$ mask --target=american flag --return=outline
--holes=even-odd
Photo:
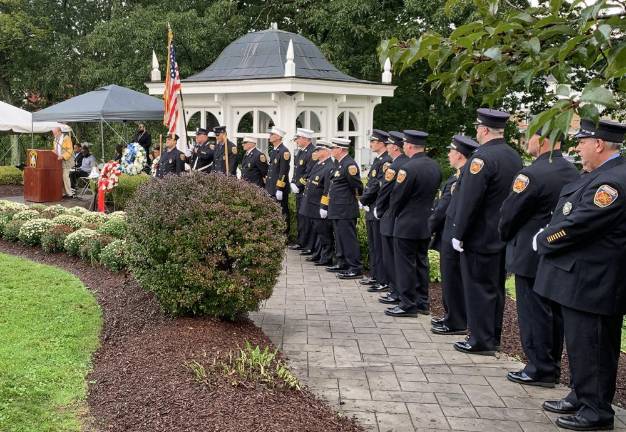
[[[176,61],[175,50],[173,42],[173,33],[168,24],[168,47],[167,72],[163,96],[165,108],[164,113],[164,123],[168,128],[168,133],[175,133],[178,119],[178,101],[177,94],[181,88],[181,84],[178,65]]]

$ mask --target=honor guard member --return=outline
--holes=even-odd
[[[168,134],[166,137],[166,151],[161,154],[157,174],[158,179],[170,174],[180,175],[185,169],[185,163],[186,159],[185,154],[176,147],[179,136],[175,134]]]
[[[278,127],[273,127],[269,132],[269,141],[273,148],[270,152],[270,158],[267,179],[265,188],[269,195],[277,200],[281,206],[282,212],[286,221],[286,234],[288,235],[290,231],[290,219],[288,201],[288,197],[290,190],[287,186],[289,175],[291,155],[287,148],[282,141],[286,132]]]
[[[453,249],[451,242],[453,236],[453,224],[462,171],[468,159],[478,146],[475,141],[465,135],[455,135],[449,147],[448,158],[450,166],[457,171],[450,176],[444,187],[442,197],[438,202],[429,221],[429,225],[434,238],[430,248],[439,248],[440,256],[440,270],[442,282],[442,296],[445,309],[445,316],[431,319],[431,331],[436,334],[465,334],[467,330],[467,322],[463,286],[461,277],[460,260],[459,252]]]
[[[546,401],[543,406],[545,410],[566,415],[557,419],[556,424],[562,428],[577,430],[597,430],[612,429],[614,425],[614,411],[611,406],[615,391],[620,347],[622,321],[626,305],[626,163],[619,153],[626,130],[626,125],[600,119],[598,126],[593,121],[582,119],[580,131],[574,136],[579,140],[575,150],[580,155],[585,174],[561,190],[558,202],[548,227],[536,235],[533,243],[541,257],[534,288],[537,293],[560,304],[562,308],[565,338],[571,374],[571,391],[566,398],[554,401]]]
[[[226,159],[228,159],[228,175],[236,175],[237,159],[237,146],[228,139],[226,132],[226,126],[218,126],[214,128],[217,141],[215,146],[214,157],[213,171],[226,174]]]
[[[215,141],[216,141],[214,132],[209,132],[203,128],[199,128],[197,131],[195,136],[196,144],[192,150],[190,164],[192,171],[200,171],[206,173],[211,171],[214,155]]]
[[[363,187],[358,166],[352,157],[348,154],[350,143],[350,139],[338,138],[332,138],[331,142],[335,147],[330,151],[337,164],[331,179],[328,195],[329,199],[327,218],[332,221],[335,238],[337,265],[330,268],[331,271],[338,271],[338,277],[342,279],[360,279],[362,275],[362,267],[359,242],[357,237],[356,224],[359,216],[358,197],[363,191]]]
[[[540,130],[528,140],[526,151],[535,158],[531,165],[522,169],[517,175],[512,185],[512,190],[502,205],[499,226],[500,238],[507,243],[506,254],[506,271],[515,275],[516,302],[521,343],[527,358],[527,364],[522,370],[508,373],[507,379],[523,384],[552,387],[559,378],[563,343],[563,327],[560,307],[555,303],[538,295],[533,289],[539,258],[538,254],[532,249],[532,240],[537,231],[546,226],[558,201],[560,192],[563,186],[576,180],[580,176],[575,167],[563,158],[558,139],[552,147],[549,139],[541,137],[542,131]]]
[[[499,218],[499,210],[504,200],[508,195],[513,179],[522,167],[521,157],[504,140],[504,130],[509,114],[496,110],[479,108],[476,128],[479,147],[472,155],[465,168],[454,220],[454,237],[451,242],[456,251],[461,252],[461,272],[466,304],[469,335],[468,339],[454,344],[455,349],[462,352],[489,355],[493,355],[500,343],[505,294],[504,248],[506,244],[500,240],[497,229]]]
[[[383,164],[382,168],[383,172],[383,181],[373,209],[369,208],[380,222],[382,264],[381,279],[380,284],[372,286],[368,288],[368,292],[381,292],[389,290],[387,294],[381,297],[379,301],[385,304],[397,304],[399,301],[397,293],[395,291],[395,266],[393,244],[394,216],[389,210],[390,200],[397,173],[409,159],[403,152],[404,136],[401,132],[394,131],[390,131],[387,146],[387,152],[392,160],[392,162]]]
[[[312,256],[306,258],[306,261],[314,262],[316,266],[327,266],[332,265],[333,247],[333,236],[332,223],[327,219],[328,201],[328,193],[331,176],[334,171],[334,165],[330,157],[331,144],[324,140],[317,140],[313,156],[316,162],[312,168],[307,179],[307,183],[303,192],[302,201],[299,212],[304,215],[312,226],[312,236],[316,245]]]
[[[388,282],[382,276],[382,263],[381,246],[380,223],[374,216],[369,207],[374,205],[383,179],[383,165],[392,161],[387,152],[386,147],[389,136],[387,132],[374,128],[369,140],[370,148],[376,155],[369,172],[366,185],[363,194],[360,199],[360,207],[365,210],[368,244],[368,252],[370,273],[370,277],[362,280],[360,284],[373,286]]]
[[[295,140],[298,150],[294,158],[294,170],[292,180],[290,185],[291,192],[295,194],[297,218],[297,237],[295,245],[290,246],[291,249],[298,250],[302,250],[301,255],[311,255],[313,246],[312,241],[311,225],[306,216],[299,211],[302,200],[302,193],[307,183],[307,179],[312,168],[316,162],[312,158],[314,150],[312,142],[314,131],[308,129],[298,128],[296,134]]]
[[[256,138],[248,137],[244,137],[242,143],[243,148],[245,152],[241,164],[241,178],[264,189],[265,187],[265,181],[268,171],[268,164],[267,157],[256,147],[257,143]]]
[[[427,223],[432,211],[432,206],[441,182],[441,172],[438,164],[425,154],[427,133],[414,130],[404,130],[404,153],[409,159],[397,173],[390,200],[388,211],[395,216],[393,235],[396,291],[400,301],[398,305],[391,307],[385,311],[386,315],[398,317],[416,317],[417,313],[429,314],[429,289],[428,249],[431,234]]]

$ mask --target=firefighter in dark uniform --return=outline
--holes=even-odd
[[[461,272],[465,296],[469,336],[467,340],[455,343],[454,348],[461,352],[488,355],[493,355],[500,345],[505,296],[504,243],[500,239],[497,229],[499,218],[499,210],[504,200],[508,195],[513,179],[522,167],[521,157],[504,141],[504,130],[509,114],[496,110],[481,108],[478,112],[476,131],[479,148],[473,153],[464,170],[454,222],[454,237],[451,242],[456,251],[461,252]]]
[[[179,136],[175,134],[168,134],[166,137],[166,151],[161,154],[156,177],[161,178],[169,174],[174,174],[179,175],[184,172],[186,159],[185,154],[176,147]]]
[[[381,268],[382,265],[380,224],[369,207],[375,204],[381,184],[383,180],[383,164],[392,162],[386,150],[386,146],[389,134],[383,130],[374,129],[369,141],[372,152],[376,154],[368,175],[366,185],[363,194],[360,199],[360,206],[365,210],[365,214],[368,242],[368,253],[369,259],[370,277],[359,282],[363,285],[368,285],[372,286],[381,285],[387,285],[387,281]]]
[[[546,226],[558,201],[560,191],[565,185],[574,181],[579,177],[579,173],[573,165],[562,157],[558,140],[552,147],[549,139],[541,137],[543,131],[539,130],[527,143],[527,153],[536,158],[531,165],[522,169],[516,177],[512,185],[512,190],[502,205],[499,226],[500,238],[507,243],[506,256],[506,271],[515,275],[516,301],[521,343],[527,358],[527,363],[523,370],[508,373],[507,379],[523,384],[552,387],[559,378],[563,343],[563,327],[560,307],[555,303],[536,294],[533,289],[539,257],[532,249],[532,239],[539,229]]]
[[[410,158],[398,172],[392,192],[388,211],[395,216],[393,236],[394,246],[395,289],[399,297],[400,303],[386,310],[384,314],[397,317],[416,317],[418,313],[429,314],[429,293],[428,246],[430,242],[430,232],[427,221],[432,211],[432,206],[441,182],[441,172],[437,163],[425,154],[427,133],[421,131],[404,130],[404,154]]]
[[[302,201],[299,212],[304,215],[312,226],[312,235],[316,246],[313,255],[306,260],[314,262],[316,266],[328,266],[332,264],[333,250],[333,237],[332,224],[327,218],[328,202],[328,193],[331,176],[334,171],[334,165],[330,157],[331,144],[324,140],[317,140],[313,156],[316,162],[312,168],[307,179],[307,183],[303,192]]]
[[[397,173],[409,159],[403,152],[404,138],[404,134],[396,131],[390,131],[387,146],[387,152],[392,160],[392,162],[383,164],[383,180],[373,210],[370,208],[374,215],[380,222],[382,265],[383,276],[387,282],[386,286],[381,284],[369,287],[368,292],[377,292],[390,291],[378,299],[382,304],[396,304],[400,301],[395,289],[395,267],[393,244],[394,215],[389,210],[390,200]]]
[[[290,246],[290,249],[301,250],[301,255],[309,255],[313,254],[312,250],[314,246],[314,237],[312,233],[311,223],[308,221],[306,216],[299,211],[302,201],[302,193],[307,183],[307,179],[313,166],[317,163],[313,158],[314,147],[312,141],[314,131],[308,129],[298,128],[296,134],[295,142],[298,148],[298,151],[294,158],[294,170],[292,180],[290,186],[291,192],[295,194],[297,218],[297,237],[295,245]]]
[[[212,171],[226,174],[226,157],[228,157],[228,168],[229,166],[228,175],[236,175],[237,161],[237,146],[228,139],[226,132],[226,126],[218,126],[213,129],[217,140],[214,151],[214,162]],[[227,148],[228,156],[225,153],[225,147]]]
[[[278,127],[273,127],[270,131],[269,140],[273,147],[269,155],[270,160],[265,189],[271,197],[275,198],[279,203],[286,221],[286,233],[288,236],[290,229],[290,220],[288,200],[290,190],[287,186],[289,175],[291,155],[287,148],[282,142],[284,136],[286,132]]]
[[[256,185],[261,188],[265,189],[265,178],[267,177],[268,169],[268,164],[267,157],[256,147],[257,143],[256,138],[248,137],[244,137],[242,143],[243,148],[245,152],[241,164],[241,169],[242,179]]]
[[[577,430],[597,430],[612,429],[614,424],[614,411],[611,406],[616,387],[616,379],[620,348],[622,319],[626,308],[626,163],[619,153],[626,131],[626,125],[604,120],[596,123],[583,118],[580,131],[574,136],[579,140],[575,150],[580,156],[585,174],[562,189],[548,228],[536,234],[533,243],[541,257],[534,288],[538,294],[560,304],[562,308],[565,338],[571,374],[571,391],[565,399],[544,402],[544,410],[567,415],[557,419],[556,424],[562,428]]]
[[[452,229],[461,176],[462,169],[473,152],[478,147],[478,143],[465,135],[455,135],[449,147],[448,159],[451,166],[456,169],[456,173],[452,174],[444,186],[442,197],[438,202],[432,215],[429,220],[429,225],[434,238],[430,248],[439,248],[440,256],[440,269],[442,281],[442,297],[445,308],[445,315],[440,318],[432,318],[431,323],[431,331],[436,334],[466,334],[467,324],[463,287],[461,276],[459,252],[452,248],[451,240],[453,236]]]
[[[199,128],[196,133],[196,138],[195,136],[196,144],[191,153],[190,166],[192,171],[198,171],[206,173],[211,171],[214,155],[215,141],[216,143],[215,135],[213,132],[209,132],[203,128]]]
[[[360,279],[362,275],[362,268],[360,248],[356,230],[356,224],[359,216],[358,197],[363,192],[363,187],[358,166],[354,160],[348,153],[351,140],[342,138],[332,138],[331,142],[334,146],[331,153],[336,162],[336,166],[330,182],[329,191],[328,219],[332,221],[335,241],[337,264],[327,270],[338,272],[337,278],[345,279]]]

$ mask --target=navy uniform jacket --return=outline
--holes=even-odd
[[[506,268],[508,272],[533,279],[536,274],[539,258],[538,254],[532,250],[532,238],[540,229],[546,226],[559,199],[559,194],[563,186],[578,179],[579,175],[575,167],[563,158],[560,151],[556,150],[552,154],[548,153],[541,155],[529,166],[522,169],[513,182],[512,190],[502,205],[499,226],[500,238],[507,243],[506,256]]]
[[[501,252],[506,244],[500,240],[498,231],[499,211],[502,204],[508,195],[513,180],[522,167],[521,157],[502,139],[494,139],[480,146],[472,155],[464,167],[465,172],[458,199],[454,224],[455,238],[463,242],[463,248],[484,254]]]
[[[383,164],[383,169],[384,173],[383,182],[379,191],[375,204],[376,214],[380,220],[380,229],[381,235],[392,237],[395,217],[389,210],[391,194],[395,183],[397,173],[404,164],[410,160],[406,155],[401,154],[386,167]],[[374,209],[369,209],[372,214]]]
[[[538,253],[541,257],[534,288],[537,293],[572,309],[603,315],[626,314],[625,286],[626,274],[626,165],[622,156],[608,161],[593,171],[582,176],[576,181],[565,186],[562,190],[549,226],[537,236]]]
[[[295,157],[294,171],[292,181],[299,189],[302,193],[307,183],[307,179],[311,170],[316,163],[312,156],[314,149],[314,145],[310,144],[308,146],[300,150]]]
[[[446,181],[441,189],[439,198],[437,201],[433,211],[428,221],[430,231],[433,237],[429,248],[440,251],[442,239],[442,233],[444,228],[446,217],[446,213],[452,197],[452,187],[456,185],[458,175],[454,172]]]
[[[160,156],[158,169],[157,172],[157,177],[161,178],[169,174],[179,174],[184,172],[184,167],[186,159],[184,153],[176,148],[169,151],[166,151]]]
[[[213,171],[216,172],[226,173],[225,166],[224,143],[219,142],[215,145],[214,154],[214,162]],[[227,141],[229,152],[228,156],[229,172],[230,175],[236,175],[237,159],[237,146],[229,140]]]
[[[371,206],[375,203],[383,181],[384,177],[383,167],[385,163],[390,164],[391,162],[391,157],[385,152],[375,158],[369,172],[367,182],[363,194],[360,199],[361,204],[365,206]],[[366,220],[375,220],[372,207],[369,212],[366,212]]]
[[[359,169],[355,161],[349,155],[345,155],[341,161],[338,161],[330,182],[329,194],[328,219],[357,219],[359,216],[358,197],[363,191],[363,184],[361,180]]]
[[[432,206],[439,186],[441,182],[441,172],[437,163],[423,152],[413,155],[409,161],[397,172],[396,181],[391,194],[389,211],[395,216],[393,237],[416,240],[429,238],[431,234],[428,224],[428,220],[432,212]]]
[[[282,191],[286,195],[289,193],[290,189],[287,185],[290,167],[291,154],[282,142],[279,146],[270,151],[270,160],[265,190],[273,197],[278,190]],[[288,199],[285,195],[284,199]]]
[[[214,149],[208,143],[204,143],[204,144],[196,146],[192,152],[190,164],[192,170],[200,171],[206,173],[211,172],[211,167],[207,168],[213,161],[214,157]]]
[[[265,188],[265,178],[268,172],[268,165],[267,158],[261,151],[254,147],[250,152],[245,154],[242,160],[241,165],[242,179],[254,184],[262,188]]]
[[[328,202],[327,194],[330,186],[330,178],[335,169],[332,160],[329,158],[324,161],[316,163],[312,168],[304,191],[301,206],[300,204],[299,214],[313,219],[321,219],[320,212],[320,207],[327,210]]]

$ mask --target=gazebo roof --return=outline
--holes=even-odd
[[[295,72],[295,78],[300,78],[359,83],[371,83],[350,76],[341,72],[326,59],[317,46],[303,36],[297,34],[275,29],[249,33],[228,45],[211,65],[204,70],[183,80],[185,82],[223,81],[280,78],[285,77],[285,67],[286,55],[290,40],[293,41]]]

